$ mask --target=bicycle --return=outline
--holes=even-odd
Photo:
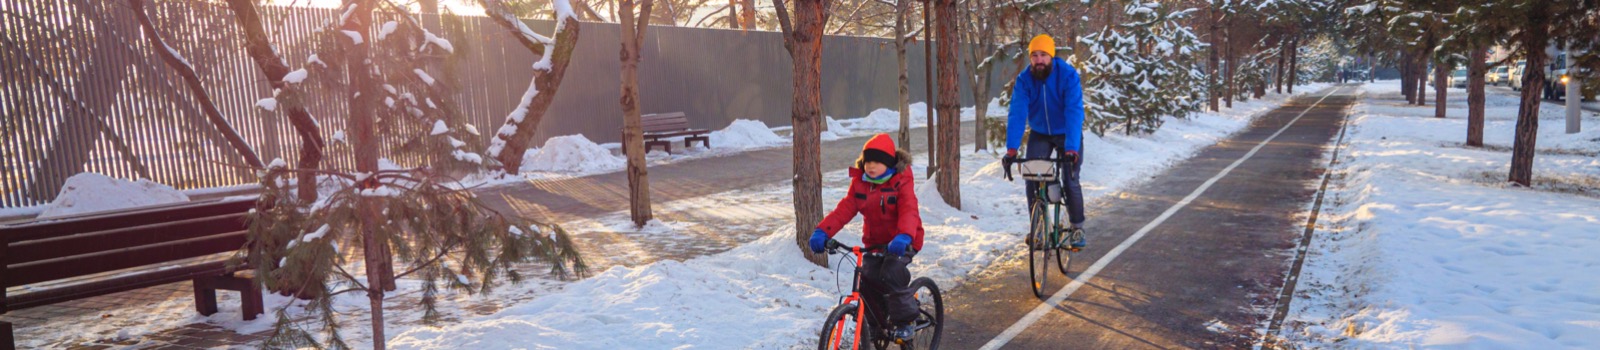
[[[829,313],[820,333],[818,350],[855,349],[867,349],[863,344],[871,343],[871,349],[888,349],[892,342],[887,330],[878,330],[868,321],[866,301],[861,295],[859,288],[863,273],[863,257],[883,257],[888,256],[879,250],[885,246],[877,245],[868,247],[852,246],[831,239],[825,244],[828,254],[852,254],[855,266],[851,292],[841,298],[840,304]],[[937,349],[941,337],[944,320],[941,292],[933,281],[926,277],[919,277],[910,282],[910,287],[920,305],[917,319],[912,323],[915,335],[910,341],[899,343],[901,350],[918,349]],[[861,338],[867,336],[866,342]]]
[[[1081,231],[1067,232],[1061,220],[1065,203],[1062,192],[1064,185],[1059,182],[1059,169],[1065,169],[1067,162],[1076,160],[1068,158],[1045,158],[1019,158],[1003,164],[1005,178],[1009,181],[1013,180],[1011,165],[1016,164],[1025,181],[1038,183],[1035,197],[1040,203],[1029,203],[1030,211],[1030,231],[1024,248],[1028,250],[1030,277],[1035,297],[1046,298],[1050,261],[1053,255],[1058,269],[1063,276],[1067,276],[1068,265],[1070,258],[1067,253],[1081,251],[1081,248],[1072,247],[1068,242],[1081,239]]]

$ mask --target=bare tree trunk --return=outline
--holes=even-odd
[[[1428,65],[1431,60],[1430,49],[1435,46],[1435,41],[1430,31],[1424,47],[1420,48],[1416,57],[1418,64],[1416,71],[1417,87],[1417,103],[1419,106],[1426,105],[1427,97],[1426,89],[1429,72]]]
[[[820,143],[821,121],[821,95],[820,72],[823,31],[827,20],[826,0],[799,0],[795,2],[795,21],[792,26],[782,0],[773,0],[785,40],[785,47],[792,56],[792,71],[794,83],[792,108],[793,168],[795,172],[793,180],[796,226],[796,244],[812,263],[826,267],[826,256],[821,254],[809,254],[809,236],[822,217]]]
[[[640,46],[649,23],[653,0],[642,0],[638,12],[638,24],[634,23],[634,0],[621,0],[619,4],[621,43],[621,105],[624,116],[624,138],[626,155],[628,160],[628,181],[630,192],[630,211],[632,219],[637,227],[642,227],[652,219],[648,175],[644,156],[646,152],[643,141],[640,111],[638,104],[638,65],[641,57]]]
[[[1407,101],[1407,104],[1415,104],[1415,91],[1414,87],[1415,81],[1412,79],[1415,62],[1410,53],[1402,53],[1399,65],[1402,86],[1401,90]]]
[[[929,160],[937,159],[939,152],[935,145],[936,135],[936,125],[938,116],[935,112],[935,102],[937,96],[934,89],[935,84],[934,67],[938,63],[932,51],[934,30],[932,22],[935,14],[931,0],[923,0],[923,25],[925,57],[925,86],[926,128],[928,144]],[[940,164],[930,161],[927,177],[931,178],[937,174]],[[910,149],[908,144],[905,149]]]
[[[507,30],[513,38],[536,55],[549,55],[550,66],[535,66],[530,88],[535,94],[523,98],[513,110],[512,114],[491,142],[488,156],[497,159],[507,174],[514,174],[520,171],[523,155],[560,86],[572,57],[580,34],[580,22],[573,18],[560,19],[554,34],[554,47],[547,49],[545,44],[521,33],[526,27],[498,0],[479,0],[480,5],[484,7],[489,18]]]
[[[1436,63],[1434,70],[1435,90],[1436,94],[1435,113],[1435,118],[1446,118],[1447,96],[1447,90],[1450,84],[1447,80],[1449,72],[1444,63]]]
[[[746,30],[755,29],[756,23],[756,15],[757,9],[755,4],[755,0],[738,0],[743,5],[742,11],[740,11],[741,17],[740,27]]]
[[[898,100],[897,109],[899,113],[900,121],[898,135],[898,144],[905,148],[909,149],[909,117],[910,113],[909,106],[909,86],[907,56],[906,48],[908,39],[906,37],[908,30],[907,16],[910,12],[912,0],[896,0],[895,46],[898,69]]]
[[[352,41],[346,47],[346,70],[349,74],[348,122],[347,126],[353,141],[356,171],[360,173],[373,173],[377,171],[378,145],[375,110],[375,101],[380,94],[371,71],[370,50],[370,40]],[[382,220],[378,200],[370,197],[363,197],[356,200],[356,211],[360,216],[360,226],[367,282],[367,292],[371,305],[373,344],[375,349],[386,349],[383,322],[383,302],[387,261],[386,246],[381,238],[383,234],[374,228]],[[354,6],[340,30],[368,34],[374,6],[372,0],[344,0],[344,6]],[[379,185],[370,179],[356,184],[359,189],[374,189]]]
[[[1287,52],[1285,47],[1286,39],[1280,38],[1278,42],[1278,48],[1279,50],[1277,54],[1278,58],[1275,70],[1274,79],[1276,88],[1275,92],[1279,94],[1283,93],[1284,72],[1285,60]]]
[[[1522,91],[1508,180],[1523,186],[1531,186],[1532,168],[1535,155],[1541,92],[1547,78],[1542,68],[1547,62],[1548,58],[1544,50],[1549,45],[1549,2],[1536,2],[1525,27],[1529,32],[1523,36],[1522,48],[1526,62]]]
[[[1482,141],[1484,129],[1485,98],[1485,75],[1488,69],[1484,61],[1487,55],[1487,49],[1480,47],[1471,48],[1471,53],[1469,58],[1468,125],[1467,146],[1483,147]]]
[[[167,66],[178,73],[209,121],[249,166],[260,169],[265,167],[253,150],[221,114],[192,67],[168,45],[145,13],[144,0],[128,0],[143,31],[152,48]]]
[[[1220,111],[1219,98],[1217,88],[1217,81],[1219,73],[1219,42],[1217,10],[1210,10],[1211,15],[1210,26],[1209,24],[1211,45],[1207,50],[1209,56],[1207,66],[1207,84],[1206,89],[1208,97],[1208,106],[1213,112]]]
[[[1288,76],[1288,80],[1286,85],[1288,94],[1293,94],[1298,74],[1298,38],[1290,38],[1290,62]]]
[[[297,163],[297,184],[298,198],[301,203],[314,203],[318,197],[315,171],[319,166],[325,144],[321,136],[317,123],[305,108],[299,89],[283,81],[283,77],[291,71],[284,61],[272,48],[253,0],[228,0],[228,5],[244,32],[246,49],[253,60],[266,77],[271,86],[278,91],[277,99],[279,108],[283,108],[301,140],[300,153]]]
[[[946,203],[957,210],[961,209],[959,165],[960,158],[959,145],[960,110],[956,51],[958,36],[956,32],[957,20],[960,16],[956,14],[955,0],[936,0],[938,26],[937,30],[940,41],[938,47],[938,117],[937,160],[939,171],[936,181],[937,188]]]
[[[1237,63],[1238,58],[1236,57],[1232,40],[1233,22],[1232,16],[1228,16],[1225,22],[1224,35],[1222,41],[1224,47],[1226,59],[1225,89],[1224,102],[1224,106],[1231,109],[1234,98],[1237,94],[1237,88],[1235,79]]]

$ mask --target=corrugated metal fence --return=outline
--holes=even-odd
[[[146,178],[182,189],[253,183],[255,177],[203,116],[179,78],[150,50],[126,2],[113,0],[5,0],[0,7],[0,134],[0,207],[34,206],[52,201],[67,177],[80,172],[95,172],[118,178]],[[788,57],[777,33],[711,29],[652,27],[645,42],[640,75],[643,112],[685,111],[695,127],[718,129],[737,119],[757,119],[774,126],[788,124],[790,82]],[[285,117],[254,107],[256,101],[271,94],[264,77],[245,52],[239,28],[227,8],[208,1],[150,1],[149,15],[171,45],[192,64],[223,115],[266,162],[277,157],[293,162],[300,142]],[[456,72],[459,110],[484,131],[495,129],[532,79],[529,67],[535,57],[484,17],[460,17],[445,28],[429,28],[448,37],[464,38],[453,43],[462,63]],[[573,63],[534,144],[555,135],[582,134],[597,142],[616,141],[620,125],[617,27],[613,24],[585,23]],[[884,38],[826,37],[824,55],[824,111],[833,116],[859,116],[894,104],[895,65],[892,46]],[[311,37],[337,14],[331,9],[262,7],[272,42],[293,68],[311,55]],[[344,128],[342,92],[312,90],[307,106],[328,138]],[[326,153],[324,167],[351,168],[350,146],[335,143]],[[911,83],[922,84],[921,46],[912,47]],[[548,34],[553,22],[529,20],[530,28]],[[924,100],[920,88],[913,88],[913,101]],[[439,23],[438,17],[423,15],[424,23]],[[972,103],[963,86],[963,103]],[[1005,79],[996,79],[994,92]]]

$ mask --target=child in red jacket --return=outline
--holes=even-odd
[[[817,227],[809,241],[810,249],[816,253],[821,253],[827,241],[859,213],[863,216],[863,244],[868,247],[878,246],[889,254],[882,258],[868,258],[863,263],[862,294],[868,307],[869,317],[878,328],[884,326],[880,318],[886,317],[891,330],[891,335],[901,340],[908,339],[913,335],[910,325],[918,315],[918,304],[909,288],[910,274],[907,268],[914,254],[922,248],[924,234],[914,188],[914,178],[909,168],[912,159],[906,151],[896,149],[893,141],[887,134],[879,133],[867,141],[854,167],[850,169],[851,183],[848,193]]]

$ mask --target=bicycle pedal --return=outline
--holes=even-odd
[[[1078,248],[1072,247],[1074,248],[1068,248],[1066,249],[1070,252],[1075,252],[1073,253],[1079,252],[1083,249],[1082,248]]]

